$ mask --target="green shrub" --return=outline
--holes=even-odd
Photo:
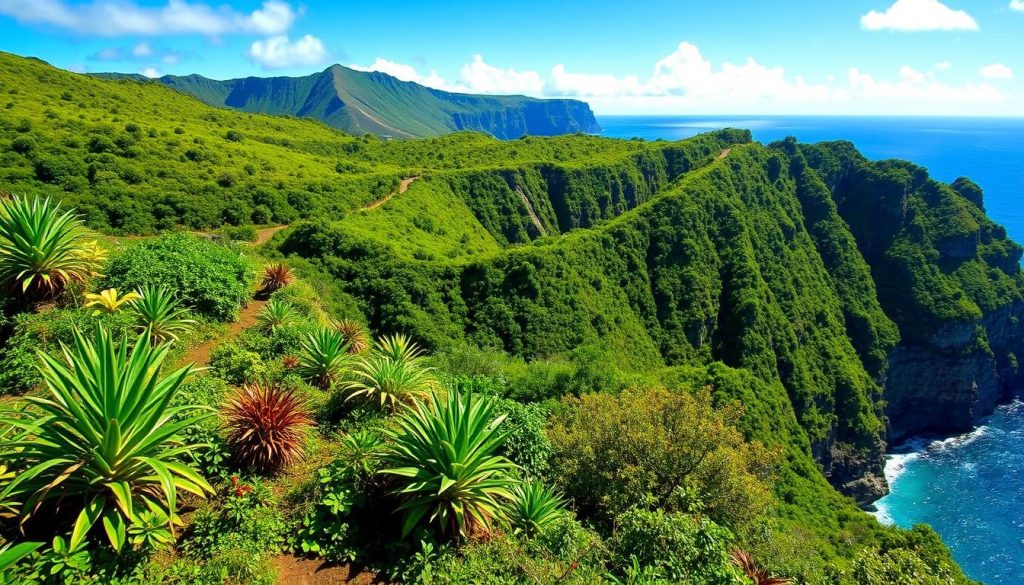
[[[22,394],[41,384],[43,379],[37,368],[39,351],[58,352],[61,343],[71,345],[74,341],[74,332],[90,330],[96,322],[102,322],[116,339],[131,334],[134,329],[134,316],[129,312],[121,311],[93,318],[91,309],[55,309],[39,313],[21,313],[14,317],[11,335],[0,349],[0,393]]]
[[[227,476],[230,454],[221,427],[220,421],[214,416],[182,430],[181,435],[186,442],[202,446],[185,455],[185,459],[192,462],[194,467],[209,479]],[[181,386],[171,406],[203,406],[220,409],[229,388],[223,379],[211,375],[199,374],[191,377]]]
[[[265,380],[269,378],[270,370],[259,354],[243,347],[235,340],[221,344],[211,352],[209,366],[215,374],[230,384],[239,385],[249,382]]]
[[[730,527],[746,524],[766,512],[772,499],[769,484],[777,456],[755,443],[746,443],[734,424],[738,423],[740,411],[733,406],[719,411],[712,407],[710,394],[705,390],[694,394],[655,388],[624,391],[619,397],[603,394],[589,394],[578,398],[568,397],[562,402],[565,408],[554,417],[548,434],[555,448],[551,463],[553,479],[583,511],[608,519],[638,504],[707,513],[714,520]]]
[[[733,539],[731,532],[706,518],[677,512],[670,513],[660,510],[633,509],[622,514],[616,519],[617,529],[614,549],[620,566],[629,566],[634,558],[643,567],[652,567],[661,577],[673,582],[691,583],[695,585],[741,585],[746,582],[730,561],[729,554]]]
[[[111,256],[99,288],[117,288],[121,290],[132,290],[147,285],[162,286],[175,292],[183,303],[198,313],[213,319],[224,321],[231,320],[243,304],[250,298],[255,272],[250,262],[236,251],[190,234],[176,233],[132,245],[123,251]]]
[[[499,401],[496,411],[508,414],[505,424],[511,430],[500,452],[521,468],[527,477],[536,478],[544,477],[549,468],[549,461],[553,452],[553,447],[545,432],[547,421],[548,409],[540,404],[523,404],[512,400],[504,399]]]

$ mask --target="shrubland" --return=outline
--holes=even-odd
[[[271,583],[282,553],[369,568],[387,581],[410,583],[752,583],[773,575],[801,583],[969,583],[932,530],[883,527],[847,496],[863,498],[864,479],[878,476],[885,436],[887,357],[902,339],[930,333],[926,320],[972,319],[1020,298],[1019,249],[985,217],[971,184],[940,185],[909,164],[868,162],[846,145],[753,144],[747,131],[723,131],[676,143],[608,140],[585,135],[501,142],[469,132],[411,142],[347,136],[312,122],[212,109],[157,85],[92,79],[3,55],[0,122],[0,189],[16,195],[1,205],[47,204],[79,221],[50,255],[82,269],[38,296],[6,281],[0,367],[4,411],[0,450],[0,573],[29,582]],[[78,478],[103,462],[92,455],[141,442],[151,451],[132,472],[102,488]],[[95,416],[60,398],[82,381],[66,369],[107,373],[92,380],[84,404],[101,412],[119,402],[150,434],[124,433],[120,416]],[[908,194],[913,213],[874,234],[865,200],[887,190]],[[81,421],[74,450],[30,447],[45,421],[72,419]],[[173,393],[111,374],[158,360],[165,366],[146,375],[173,379]],[[290,224],[268,242],[252,246],[250,226]],[[181,369],[205,348],[208,371]],[[409,190],[367,210],[413,176]],[[0,245],[0,262],[24,262]],[[958,263],[939,252],[951,247],[965,256]],[[0,223],[0,242],[12,241],[11,228]],[[86,309],[86,293],[107,299]],[[70,439],[63,423],[47,431]]]

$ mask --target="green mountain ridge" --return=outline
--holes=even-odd
[[[359,71],[339,65],[333,65],[320,73],[301,77],[252,77],[219,81],[196,75],[159,77],[155,81],[196,97],[210,105],[228,107],[248,112],[315,118],[335,128],[356,135],[367,133],[398,138],[435,136],[453,131],[470,130],[484,132],[501,139],[511,139],[526,135],[544,136],[577,133],[595,133],[601,130],[587,104],[578,100],[529,98],[522,96],[487,96],[447,92],[400,80],[385,73]],[[150,81],[144,76],[133,74],[95,74],[100,77]]]

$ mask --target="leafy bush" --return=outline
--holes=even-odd
[[[250,287],[254,275],[252,266],[242,255],[231,249],[185,233],[176,233],[135,244],[112,256],[109,260],[101,286],[131,290],[148,285],[161,286],[174,291],[185,305],[202,315],[222,321],[231,320],[250,295]]]
[[[211,417],[181,430],[181,439],[187,443],[201,446],[185,454],[184,458],[209,479],[224,477],[228,472],[227,464],[230,458],[230,453],[221,430],[221,421],[216,417]],[[204,373],[190,376],[181,386],[172,402],[172,406],[196,405],[217,408],[222,404],[229,391],[227,383],[223,379]]]
[[[60,350],[60,344],[74,344],[76,330],[90,330],[98,320],[117,338],[134,331],[134,316],[128,312],[120,312],[95,318],[88,309],[54,309],[40,313],[20,313],[14,319],[12,332],[0,352],[0,394],[7,393],[21,394],[42,384],[43,379],[37,367],[39,351],[55,352]]]
[[[554,479],[582,510],[607,517],[622,513],[639,502],[643,505],[707,513],[716,521],[731,527],[747,523],[767,511],[771,498],[768,483],[776,457],[758,444],[746,443],[733,425],[738,421],[739,411],[732,407],[716,411],[706,390],[694,393],[654,389],[624,391],[619,398],[601,393],[563,399],[564,410],[555,415],[548,434],[555,448],[552,465]]]
[[[406,512],[402,533],[406,535],[425,518],[432,524],[438,525],[442,533],[466,538],[476,530],[489,530],[494,519],[503,516],[502,502],[512,498],[514,464],[496,453],[507,436],[507,430],[501,427],[504,416],[494,417],[496,403],[492,399],[450,391],[444,394],[436,394],[427,402],[416,400],[397,420],[394,428],[386,431],[392,442],[385,455],[386,468],[378,472],[395,478],[399,486],[394,491],[403,501],[397,510]]]
[[[222,344],[211,352],[209,365],[215,374],[229,383],[236,385],[266,380],[270,371],[262,358],[259,354],[244,347],[237,342],[233,340]]]
[[[173,397],[191,371],[190,365],[159,378],[159,371],[167,352],[167,346],[151,347],[147,336],[141,336],[130,349],[127,341],[117,341],[101,326],[97,326],[92,340],[76,333],[74,345],[62,359],[43,353],[40,369],[51,397],[27,399],[37,408],[6,416],[6,422],[20,428],[22,433],[3,445],[4,457],[18,473],[0,494],[0,500],[17,499],[23,523],[58,499],[65,502],[81,498],[81,505],[68,546],[73,550],[82,542],[90,528],[101,519],[110,543],[118,550],[125,545],[128,528],[143,510],[163,511],[166,519],[174,518],[178,489],[201,497],[212,491],[208,483],[191,468],[175,460],[197,446],[181,442],[178,432],[205,419],[195,406],[170,407]],[[54,483],[61,483],[61,491],[50,490]],[[184,420],[172,422],[180,414]]]
[[[540,404],[524,404],[511,400],[503,399],[498,402],[497,412],[507,413],[506,425],[510,432],[500,452],[521,468],[527,477],[536,478],[544,477],[549,468],[549,461],[553,452],[553,447],[545,431],[547,421],[548,409]]]
[[[658,576],[672,582],[692,583],[696,585],[742,585],[745,581],[737,568],[730,562],[729,550],[734,537],[729,531],[706,518],[677,512],[668,514],[662,510],[633,509],[618,516],[615,550],[620,566],[628,566],[634,558],[641,566],[653,568]]]

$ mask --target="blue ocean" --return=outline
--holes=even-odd
[[[886,472],[893,493],[877,502],[879,519],[905,527],[927,522],[939,532],[969,576],[991,585],[1017,585],[1024,582],[1024,404],[1016,403],[1002,407],[973,433],[943,440],[920,438],[894,449],[888,457]],[[816,117],[701,117],[607,116],[598,118],[606,137],[678,140],[721,127],[750,128],[756,141],[767,143],[792,135],[802,142],[851,140],[865,156],[874,159],[897,158],[910,160],[928,169],[933,177],[948,182],[964,175],[983,187],[989,217],[1006,227],[1012,240],[1024,242],[1024,119],[962,118]]]

